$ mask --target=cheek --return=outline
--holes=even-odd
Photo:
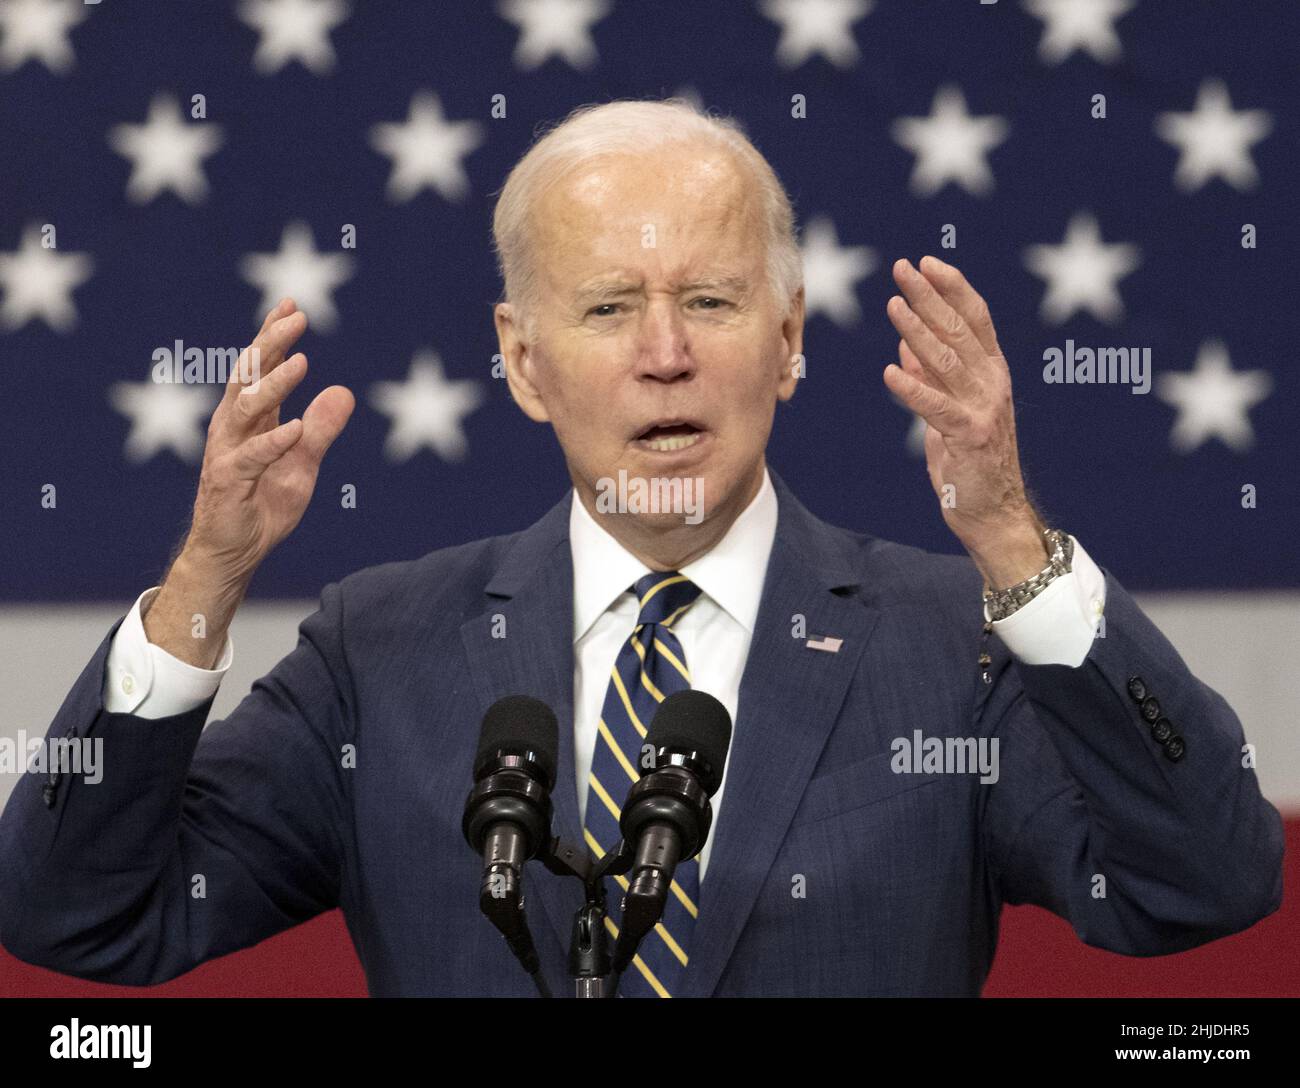
[[[557,434],[574,447],[595,450],[619,441],[620,430],[617,421],[620,417],[615,408],[617,401],[617,387],[589,374],[585,379],[576,378],[564,388],[555,390],[554,401],[558,406],[552,417]]]
[[[769,356],[761,365],[751,365],[737,372],[732,382],[727,400],[735,412],[750,417],[772,410],[777,397],[780,375],[777,371],[777,361]]]

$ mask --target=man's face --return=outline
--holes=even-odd
[[[765,280],[766,255],[756,189],[742,166],[725,152],[706,144],[604,157],[564,175],[539,201],[533,212],[533,253],[538,266],[540,292],[532,344],[521,344],[498,308],[497,323],[513,395],[530,418],[553,423],[575,485],[590,509],[600,479],[617,480],[620,468],[631,478],[693,477],[703,481],[704,518],[735,516],[758,490],[776,401],[790,399],[796,383],[793,356],[802,350],[803,298],[786,321]],[[681,514],[667,513],[640,517],[681,523]]]

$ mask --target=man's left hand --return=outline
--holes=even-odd
[[[926,421],[925,449],[930,480],[941,501],[942,515],[993,589],[1006,588],[1030,577],[1045,566],[1048,555],[1042,536],[1043,526],[1027,496],[1019,463],[1009,369],[998,343],[987,304],[957,268],[927,255],[917,268],[904,258],[894,264],[893,275],[903,295],[890,298],[886,312],[902,338],[899,344],[900,364],[888,365],[883,374],[885,385],[904,405]]]

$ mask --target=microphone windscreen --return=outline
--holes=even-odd
[[[548,791],[554,788],[558,753],[558,722],[552,709],[542,701],[529,696],[511,695],[497,700],[488,710],[483,719],[475,765],[476,772],[500,753],[519,755],[532,752],[545,778]]]
[[[713,771],[711,780],[703,783],[709,795],[715,793],[721,782],[731,739],[732,725],[730,716],[724,705],[714,697],[700,690],[685,690],[668,696],[659,704],[646,737],[647,743],[657,750],[663,748],[697,752]]]

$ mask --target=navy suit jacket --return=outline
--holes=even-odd
[[[993,961],[1001,903],[1035,903],[1065,918],[1085,943],[1138,957],[1176,952],[1246,928],[1281,904],[1282,821],[1243,762],[1243,728],[1225,701],[1190,673],[1177,653],[1108,572],[1105,628],[1080,667],[1021,665],[993,635],[987,681],[982,677],[981,579],[968,558],[941,556],[828,525],[808,512],[774,473],[779,521],[740,693],[727,779],[683,995],[978,995]],[[105,712],[100,695],[112,627],[53,719],[49,735],[103,738],[103,781],[22,775],[0,821],[0,942],[20,959],[92,980],[153,985],[340,906],[374,995],[532,995],[532,985],[476,906],[481,866],[459,827],[482,715],[497,697],[523,692],[548,702],[562,723],[555,833],[580,844],[573,762],[572,574],[566,497],[529,529],[359,571],[325,587],[319,610],[301,623],[298,643],[225,719],[203,728],[211,704],[159,721]],[[530,922],[551,988],[565,994],[565,951],[581,888],[529,862],[525,870]],[[975,774],[893,773],[891,743],[920,729],[926,737],[998,738],[1001,776],[988,786]],[[1128,689],[1137,676],[1187,743],[1182,759],[1168,759]],[[841,638],[838,653],[809,649],[807,639]]]

